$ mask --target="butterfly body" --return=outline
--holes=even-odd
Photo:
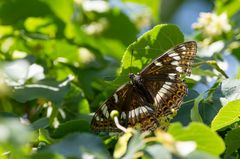
[[[113,95],[109,97],[97,111],[93,117],[91,124],[91,128],[95,131],[105,131],[107,132],[120,131],[115,125],[114,121],[111,119],[110,114],[112,110],[116,110],[120,113],[118,118],[121,125],[125,127],[132,127],[137,128],[143,131],[150,131],[159,127],[165,130],[168,125],[170,120],[176,113],[180,106],[183,99],[187,92],[187,87],[183,80],[184,76],[190,75],[191,69],[192,61],[196,53],[196,44],[194,41],[190,41],[177,45],[176,47],[169,50],[154,60],[140,72],[136,74],[130,73],[129,75],[130,81],[118,88]]]

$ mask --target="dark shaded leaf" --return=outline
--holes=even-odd
[[[56,152],[66,157],[84,158],[84,156],[91,156],[96,158],[97,159],[106,159],[110,158],[110,156],[107,150],[105,149],[103,144],[100,138],[94,135],[86,133],[75,133],[68,136],[67,136],[58,143],[52,145],[47,149],[44,151],[51,152]]]
[[[229,156],[230,155],[234,152],[238,150],[240,147],[240,135],[239,137],[240,132],[240,128],[237,128],[232,130],[228,132],[227,133],[225,138],[224,138],[226,145],[226,152],[225,156]]]

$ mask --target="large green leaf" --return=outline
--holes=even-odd
[[[57,16],[61,19],[66,23],[70,22],[73,15],[74,8],[73,5],[74,5],[73,0],[49,0],[51,1],[45,0],[39,0],[42,2],[46,3],[51,9],[55,14]]]
[[[90,127],[88,122],[84,120],[80,119],[76,120],[71,120],[66,122],[62,124],[56,129],[55,129],[53,134],[51,135],[54,137],[55,137],[59,138],[71,133],[76,132],[83,132],[90,131]]]
[[[19,102],[24,103],[28,101],[40,98],[45,98],[50,100],[55,104],[59,106],[63,100],[65,96],[69,90],[70,85],[67,83],[64,85],[60,85],[64,83],[60,82],[58,82],[54,80],[48,80],[46,79],[39,82],[35,84],[27,84],[23,86],[15,88],[15,90],[12,96],[15,100]]]
[[[215,131],[225,127],[229,126],[234,123],[238,121],[239,121],[240,111],[240,100],[236,100],[229,102],[229,103],[222,107],[218,113],[213,120],[211,124],[211,126],[212,130],[216,130]]]
[[[162,25],[158,25],[156,26],[151,30],[147,32],[137,39],[136,42],[132,43],[127,49],[124,54],[122,60],[122,64],[120,70],[120,76],[115,80],[114,84],[120,85],[118,84],[123,82],[128,80],[128,75],[131,70],[134,74],[138,72],[155,58],[159,57],[160,55],[172,47],[182,42],[184,38],[182,33],[177,26],[168,24],[164,24]]]
[[[75,133],[68,136],[67,136],[58,143],[51,145],[48,149],[44,150],[48,152],[53,152],[58,153],[66,157],[83,158],[86,156],[93,157],[97,159],[106,159],[110,158],[110,156],[107,150],[105,149],[103,144],[100,138],[94,135],[86,133]]]
[[[49,119],[46,117],[42,117],[44,118],[40,118],[31,124],[30,126],[33,130],[37,130],[41,128],[45,128],[49,126]]]
[[[187,127],[182,127],[182,125],[178,123],[170,125],[168,132],[174,136],[175,140],[184,141],[192,141],[196,142],[197,146],[197,150],[207,152],[210,154],[217,156],[224,152],[225,148],[225,146],[223,140],[219,137],[217,133],[212,131],[210,128],[205,125],[200,123],[193,122]]]
[[[240,135],[239,137],[240,132],[240,128],[237,128],[232,130],[228,132],[227,133],[225,139],[224,138],[226,145],[226,156],[230,155],[231,154],[240,148]]]
[[[49,7],[40,1],[38,0],[31,1],[33,0],[20,0],[22,1],[17,0],[15,1],[11,0],[9,1],[4,1],[4,2],[0,4],[0,14],[1,24],[6,24],[16,25],[19,24],[15,22],[23,20],[26,18],[32,16],[43,16],[47,15],[51,13],[51,10],[48,8]],[[29,9],[26,9],[27,8]]]
[[[205,124],[210,125],[213,119],[221,108],[222,108],[222,104],[220,100],[222,99],[223,95],[221,90],[220,87],[215,88],[217,89],[212,89],[214,90],[213,94],[206,98],[202,100],[199,104],[200,104],[199,111],[202,119]]]
[[[194,152],[188,155],[185,159],[220,159],[218,157],[210,155],[210,154],[203,152],[198,151],[194,151]]]

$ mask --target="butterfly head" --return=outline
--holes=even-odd
[[[134,79],[135,75],[134,73],[129,73],[129,77],[132,81]]]
[[[133,84],[137,84],[141,82],[141,78],[139,74],[130,73],[129,76],[130,80],[131,78],[131,83]]]

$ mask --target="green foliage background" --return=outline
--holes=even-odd
[[[195,159],[200,158],[212,159],[219,158],[239,158],[240,138],[239,123],[240,109],[239,74],[240,46],[240,14],[239,0],[216,0],[212,14],[220,15],[226,13],[231,29],[216,35],[207,35],[203,28],[197,28],[191,36],[185,36],[177,26],[172,24],[159,24],[160,1],[154,0],[123,0],[122,7],[113,6],[107,1],[96,2],[65,0],[1,0],[0,5],[0,158],[29,159],[39,159],[46,158],[50,159],[97,158],[146,158],[166,159],[177,158]],[[189,87],[189,91],[180,110],[172,121],[167,132],[157,130],[151,134],[140,133],[136,130],[128,129],[126,133],[115,135],[99,135],[90,131],[90,123],[93,113],[106,98],[118,87],[129,80],[128,75],[129,71],[136,73],[154,59],[172,47],[187,40],[185,39],[195,40],[199,47],[198,57],[196,57],[192,72],[195,77],[189,77],[185,80]],[[220,63],[224,63],[233,70],[237,70],[237,74],[229,76]],[[141,12],[135,12],[131,10],[130,14],[126,14],[129,2],[136,5]],[[209,56],[202,56],[201,53],[209,54],[211,48],[216,48],[216,42],[220,42],[223,46],[219,49],[215,49],[214,54]],[[226,55],[230,56],[234,60],[238,62],[236,66],[225,59]],[[199,85],[206,87],[204,91],[197,90]],[[145,29],[152,26],[149,32]]]

